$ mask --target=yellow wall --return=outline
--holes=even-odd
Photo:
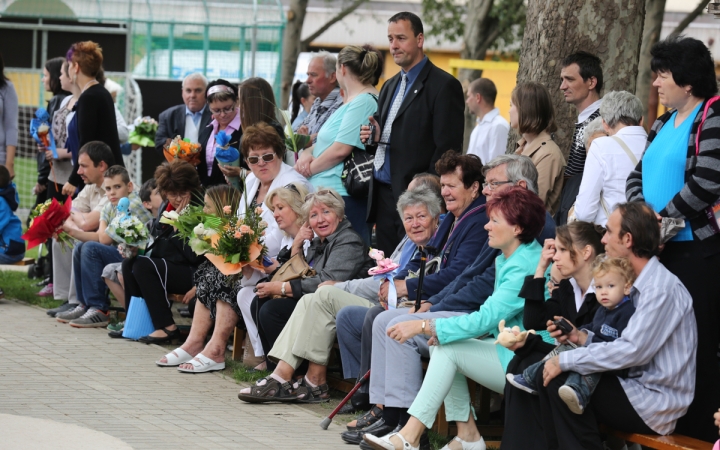
[[[18,96],[19,105],[36,106],[40,104],[41,75],[39,73],[19,72],[15,72],[10,70],[6,70],[6,74],[14,85]]]

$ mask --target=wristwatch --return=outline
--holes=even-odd
[[[286,295],[286,291],[285,288],[286,282],[282,282],[281,287],[281,295],[284,296]]]

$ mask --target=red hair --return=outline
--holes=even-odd
[[[515,186],[499,193],[495,193],[491,199],[487,202],[486,208],[488,215],[494,213],[500,213],[510,225],[518,226],[523,229],[518,238],[522,243],[528,243],[535,239],[544,228],[546,216],[546,212],[543,201],[534,193],[524,188]]]
[[[71,62],[79,65],[81,72],[91,78],[95,78],[102,69],[103,57],[101,47],[96,43],[92,41],[81,41],[73,44],[68,51],[66,56],[69,63]]]

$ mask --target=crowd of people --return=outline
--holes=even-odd
[[[329,400],[328,365],[337,339],[344,378],[355,381],[371,375],[347,409],[366,411],[341,434],[342,440],[365,449],[430,449],[427,433],[443,403],[447,420],[456,422],[458,434],[444,449],[485,450],[485,444],[476,424],[467,378],[503,396],[505,415],[502,449],[604,449],[600,423],[623,432],[667,435],[675,432],[710,442],[718,437],[712,416],[720,405],[720,309],[715,301],[720,288],[720,232],[712,207],[720,197],[720,111],[713,101],[718,89],[712,58],[705,44],[692,38],[671,37],[652,47],[652,65],[661,102],[668,110],[645,132],[641,100],[627,91],[604,92],[601,59],[581,50],[560,62],[559,88],[578,113],[570,149],[561,149],[552,137],[557,130],[549,87],[533,81],[519,83],[512,92],[509,123],[498,114],[494,82],[481,77],[466,88],[424,56],[423,24],[416,15],[403,11],[388,19],[389,51],[401,71],[375,90],[383,67],[382,53],[370,46],[343,48],[336,57],[321,51],[309,61],[307,82],[293,85],[292,129],[310,137],[300,155],[288,155],[271,87],[264,79],[252,78],[237,85],[191,73],[182,82],[183,103],[160,114],[155,148],[160,152],[177,135],[202,145],[198,166],[179,160],[162,164],[138,190],[123,166],[112,96],[102,86],[102,52],[96,44],[82,41],[46,65],[47,89],[66,97],[51,102],[52,122],[58,145],[51,198],[73,197],[73,211],[62,229],[77,241],[71,251],[53,239],[53,296],[64,303],[47,314],[75,328],[108,327],[110,338],[122,338],[128,323],[109,324],[108,288],[126,310],[140,298],[146,303],[154,331],[137,339],[145,343],[173,343],[180,338],[168,295],[177,294],[194,307],[191,331],[180,347],[159,358],[155,364],[193,374],[225,369],[226,344],[236,326],[247,329],[246,366],[272,372],[238,394],[246,403],[317,403]],[[181,212],[189,205],[202,205],[206,212],[262,210],[268,261],[263,269],[246,265],[238,278],[230,278],[176,235],[174,227],[159,220],[164,212]],[[12,166],[18,126],[0,128],[0,262],[14,262],[22,247]],[[130,213],[146,223],[153,240],[143,254],[121,254],[107,227],[121,198],[128,198]],[[241,147],[239,167],[217,165],[215,138],[221,130]],[[371,157],[366,190],[348,187],[347,162],[366,151]],[[376,245],[397,268],[387,275],[370,277],[372,229]],[[461,154],[465,104],[477,118],[467,154]],[[0,117],[13,107],[12,83],[0,78]],[[273,274],[301,266],[303,275],[273,282]],[[513,151],[505,152],[511,127],[521,137]],[[227,183],[232,176],[245,179],[240,190]]]

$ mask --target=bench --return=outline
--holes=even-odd
[[[30,257],[26,257],[22,259],[22,260],[15,263],[13,263],[13,265],[22,266],[27,266],[35,263],[35,259]]]
[[[605,426],[601,426],[601,431],[626,441],[639,444],[647,448],[658,450],[712,450],[713,444],[685,436],[676,434],[665,436],[622,432],[611,429]]]

